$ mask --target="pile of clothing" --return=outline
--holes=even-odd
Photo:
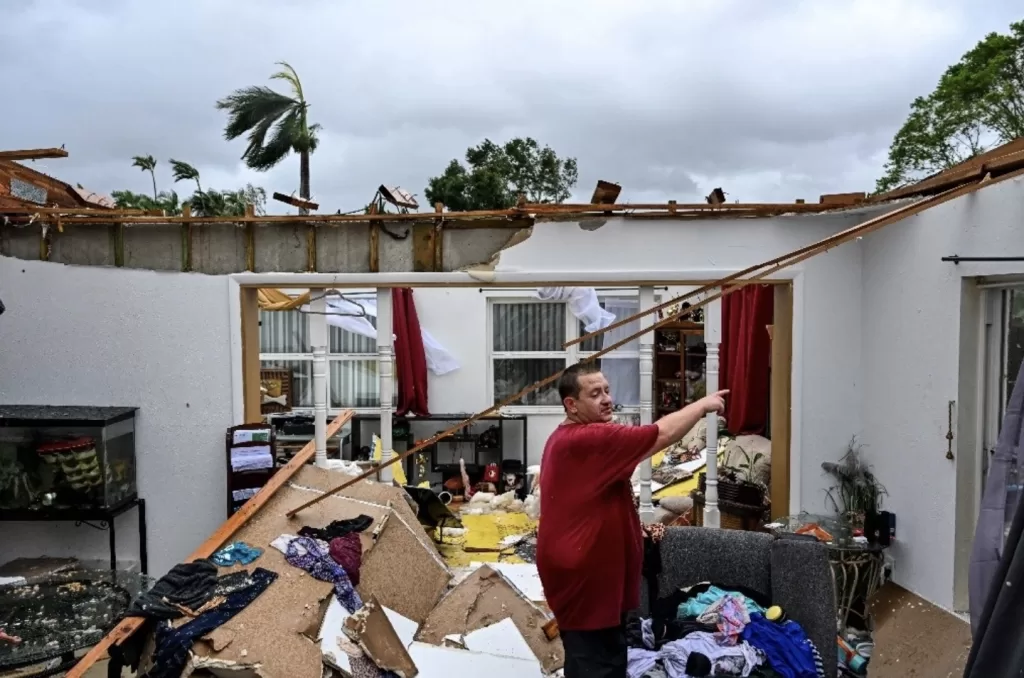
[[[126,665],[136,672],[141,664],[145,640],[152,632],[155,642],[152,665],[144,678],[177,678],[186,667],[194,641],[205,636],[235,616],[260,596],[279,576],[274,572],[258,567],[221,574],[218,568],[230,568],[252,564],[264,553],[262,548],[237,541],[222,548],[207,559],[177,565],[131,604],[127,616],[146,618],[142,633],[135,633],[128,643],[111,648],[110,674],[119,676]],[[318,579],[332,583],[337,600],[352,614],[363,606],[356,589],[363,557],[360,534],[372,525],[373,519],[365,514],[352,519],[335,521],[324,528],[302,527],[297,535],[281,535],[270,544],[283,553],[288,563],[307,572]],[[361,657],[352,661],[353,675],[359,678],[396,678],[393,673],[381,670],[367,658]]]
[[[152,631],[155,643],[151,669],[145,674],[146,678],[177,678],[186,667],[193,642],[219,627],[243,610],[264,592],[277,579],[277,573],[258,567],[250,571],[240,570],[218,576],[218,566],[209,560],[198,560],[193,562],[177,565],[148,591],[133,601],[127,616],[145,618],[143,632],[137,633],[124,644],[110,647],[109,676],[120,676],[123,667],[128,666],[137,672],[143,655],[145,640]],[[231,551],[241,551],[240,545],[234,544]]]
[[[820,654],[797,622],[786,619],[783,611],[760,593],[739,587],[729,587],[703,583],[658,599],[652,606],[650,619],[633,618],[627,626],[629,678],[700,678],[706,676],[732,676],[760,678],[824,678],[824,667]]]

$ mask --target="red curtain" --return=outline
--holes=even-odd
[[[764,434],[767,425],[770,388],[770,367],[771,341],[766,327],[773,323],[774,301],[773,286],[753,284],[722,297],[722,344],[720,348],[720,385],[730,390],[725,417],[730,431],[733,435],[750,434]]]
[[[421,329],[413,297],[413,290],[408,288],[395,288],[392,292],[394,343],[398,396],[396,414],[403,416],[410,413],[421,416],[429,415],[428,402],[427,367]]]

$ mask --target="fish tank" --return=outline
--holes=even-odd
[[[0,405],[0,512],[7,510],[116,509],[137,498],[137,481],[135,439],[135,420],[138,407],[47,406],[37,405]]]

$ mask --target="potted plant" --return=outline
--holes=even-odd
[[[825,492],[836,513],[855,529],[863,529],[865,515],[878,513],[882,505],[882,498],[887,495],[887,491],[874,475],[869,464],[861,456],[862,446],[856,444],[856,438],[852,438],[847,450],[839,462],[826,462],[822,464],[823,471],[833,479],[834,485]]]
[[[734,467],[726,466],[719,467],[718,490],[719,499],[750,506],[758,506],[762,505],[767,494],[767,489],[764,484],[759,482],[754,474],[755,465],[764,456],[761,452],[750,456],[748,451],[737,445],[736,448],[743,456],[745,460]],[[706,492],[706,473],[700,473],[699,486],[701,492]]]

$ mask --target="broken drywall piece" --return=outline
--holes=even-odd
[[[359,645],[367,657],[375,663],[380,669],[393,672],[400,678],[416,678],[418,671],[404,644],[393,627],[386,613],[375,598],[371,596],[363,603],[363,607],[352,614],[344,621],[344,629],[347,636]]]
[[[416,622],[384,606],[384,611],[393,628],[401,641],[403,646],[407,648],[414,640],[419,627]]]
[[[270,678],[263,672],[260,664],[246,664],[192,654],[180,678],[188,678],[197,672],[202,672],[202,675],[211,675],[215,678]]]
[[[536,660],[535,655],[511,618],[507,618],[495,624],[469,633],[464,638],[464,646],[466,650],[526,660]]]
[[[443,647],[415,641],[409,648],[409,653],[419,670],[420,678],[450,678],[454,676],[485,676],[489,678],[542,678],[544,673],[539,662],[535,659],[526,660],[465,650]]]
[[[487,565],[498,572],[507,579],[529,600],[535,602],[544,602],[546,598],[536,565],[529,563],[488,563]],[[485,563],[479,562],[472,562],[470,567],[477,568],[482,567]]]
[[[416,635],[416,641],[441,646],[446,636],[462,636],[510,618],[546,672],[553,672],[564,665],[564,651],[560,639],[549,640],[541,629],[549,620],[549,615],[526,597],[500,573],[486,565],[479,568],[446,595],[434,608]],[[422,675],[426,673],[424,667],[417,662]]]
[[[466,648],[464,636],[457,634],[450,634],[444,637],[442,645],[446,647],[465,650]]]
[[[346,673],[351,673],[350,653],[343,647],[348,641],[344,633],[344,624],[350,615],[341,604],[336,597],[331,596],[330,603],[324,615],[320,630],[317,635],[324,663]]]
[[[221,627],[202,637],[202,639],[208,641],[215,652],[220,652],[234,641],[234,634],[229,630]]]

